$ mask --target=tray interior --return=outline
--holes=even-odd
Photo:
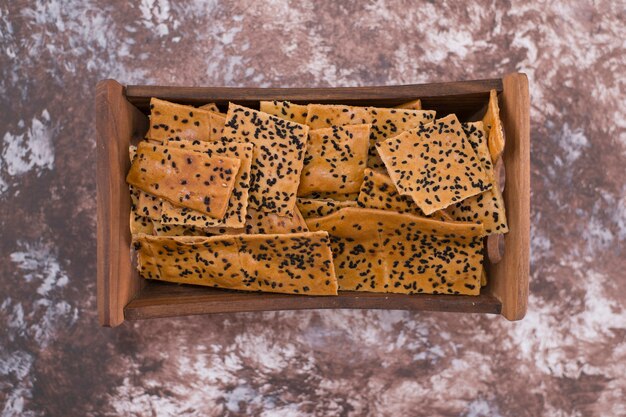
[[[141,288],[137,296],[124,307],[125,319],[135,319],[222,312],[340,308],[399,309],[501,314],[502,304],[493,294],[489,285],[481,289],[481,295],[475,296],[378,294],[358,292],[341,292],[335,297],[321,297],[263,293],[248,293],[139,279],[137,271],[133,270],[133,279],[141,280]],[[502,93],[502,79],[467,82],[405,86],[326,89],[258,89],[236,88],[195,88],[144,86],[127,86],[124,91],[127,99],[147,116],[151,96],[180,103],[197,105],[214,102],[225,112],[229,101],[252,107],[258,107],[258,100],[282,99],[300,103],[311,102],[356,105],[366,105],[390,107],[420,97],[424,109],[435,109],[439,115],[456,113],[461,121],[480,120],[485,111],[491,88]],[[140,140],[144,132],[138,131],[133,141]]]

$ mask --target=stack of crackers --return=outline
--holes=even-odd
[[[261,101],[258,110],[230,103],[225,114],[213,102],[198,108],[151,98],[150,125],[145,140],[130,148],[131,167],[127,177],[131,195],[130,227],[139,271],[143,278],[237,290],[274,292],[310,295],[336,295],[338,290],[401,293],[457,294],[478,295],[486,280],[483,265],[484,236],[508,232],[504,205],[493,168],[505,147],[496,94],[493,90],[484,120],[464,124],[453,114],[437,116],[435,111],[422,109],[419,99],[394,108],[362,107],[311,103],[307,105],[278,101]]]

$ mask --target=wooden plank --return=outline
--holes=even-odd
[[[220,87],[183,87],[134,85],[128,86],[126,92],[129,101],[145,112],[148,111],[150,96],[186,104],[196,105],[213,102],[226,109],[229,101],[253,108],[258,108],[258,100],[284,100],[304,104],[312,102],[321,103],[336,103],[352,105],[366,105],[392,107],[417,98],[421,98],[423,108],[435,110],[441,115],[455,112],[461,121],[468,119],[487,103],[490,89],[502,90],[502,79],[479,80],[395,86],[354,87],[336,88],[242,88]]]
[[[128,99],[132,104],[141,105],[148,103],[151,97],[157,97],[178,102],[201,104],[209,102],[223,103],[226,99],[237,102],[281,99],[306,104],[313,99],[317,102],[352,101],[366,101],[388,100],[400,104],[415,98],[450,97],[488,93],[492,88],[502,92],[502,79],[497,79],[478,80],[393,86],[351,87],[323,88],[258,88],[236,87],[188,87],[133,85],[127,86],[126,93]]]
[[[505,237],[505,250],[500,262],[490,266],[490,290],[502,303],[502,315],[509,320],[519,320],[524,317],[527,308],[529,277],[530,233],[530,103],[527,78],[525,74],[515,73],[506,76],[503,80],[503,88],[501,108],[501,114],[506,140],[503,156],[506,169],[506,186],[503,194],[510,231]]]
[[[339,296],[303,296],[280,294],[239,292],[174,284],[154,281],[149,281],[138,297],[131,301],[125,308],[125,317],[129,320],[187,315],[234,312],[348,308],[353,309],[376,309],[409,310],[485,313],[500,314],[501,302],[490,294],[475,296],[431,295],[423,294],[414,295],[369,293],[361,292],[339,292]]]
[[[130,245],[129,220],[130,198],[125,178],[129,167],[128,146],[132,138],[147,128],[147,121],[145,116],[125,99],[123,92],[123,86],[112,80],[105,80],[98,83],[96,90],[97,171],[97,298],[99,323],[104,326],[116,326],[122,323],[124,319],[123,310],[125,305],[137,295],[144,283],[132,269],[129,249]]]

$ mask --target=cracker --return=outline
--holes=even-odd
[[[249,209],[246,218],[245,234],[265,234],[292,233],[307,232],[308,230],[306,223],[297,206],[295,206],[292,216],[279,216],[274,213],[267,213],[254,209]]]
[[[493,167],[483,128],[483,122],[476,122],[462,125],[469,141],[477,154],[488,179],[492,186],[489,190],[466,199],[447,208],[446,211],[454,220],[459,221],[475,222],[483,225],[485,235],[497,233],[508,233],[508,227],[504,203],[502,196],[496,183]]]
[[[357,201],[338,201],[330,199],[297,198],[297,206],[305,219],[316,217],[322,217],[333,213],[345,207],[357,207]]]
[[[229,199],[234,187],[236,175],[241,165],[240,159],[221,156],[210,157],[205,154],[190,150],[178,149],[143,142],[138,145],[137,156],[131,167],[127,177],[128,183],[144,191],[173,203],[199,211],[215,218],[222,218],[228,206]]]
[[[387,173],[377,170],[367,168],[365,171],[365,177],[360,190],[357,200],[359,207],[385,210],[411,214],[422,217],[426,217],[422,211],[412,200],[410,197],[401,195],[398,192],[395,185]],[[442,211],[435,211],[430,217],[442,221],[449,221],[453,219]]]
[[[492,89],[490,92],[490,96],[487,110],[483,118],[484,129],[487,132],[488,146],[492,161],[494,165],[500,157],[504,149],[505,142],[503,129],[499,114],[499,108],[497,91]]]
[[[241,165],[236,175],[234,188],[229,200],[227,209],[222,219],[216,219],[194,210],[172,204],[164,201],[161,213],[161,223],[166,224],[176,224],[207,228],[241,228],[245,225],[248,202],[248,196],[251,166],[253,157],[253,145],[245,143],[227,143],[220,141],[212,142],[190,141],[175,139],[169,139],[165,144],[170,147],[197,151],[212,156],[222,155],[228,157],[241,159]]]
[[[260,101],[260,111],[291,121],[301,124],[305,124],[307,116],[307,106],[291,103],[287,101],[281,101],[276,100],[272,101]]]
[[[416,99],[402,104],[394,107],[396,108],[403,109],[422,110],[422,106],[421,101],[420,99]]]
[[[138,260],[138,270],[144,278],[187,284],[193,284],[237,290],[258,291],[313,295],[337,295],[337,285],[327,233],[323,232],[307,233],[259,235],[240,235],[205,237],[158,237],[138,234],[133,240]]]
[[[215,103],[208,103],[204,105],[197,107],[200,109],[209,111],[214,113],[223,117],[225,117],[225,113],[222,113]]]
[[[338,201],[356,201],[358,196],[358,192],[356,193],[351,193],[347,194],[331,192],[315,192],[302,198],[317,199],[328,199]]]
[[[129,184],[129,189],[131,202],[129,224],[131,235],[140,233],[151,234],[153,233],[153,227],[151,218],[142,215],[144,210],[140,210],[140,197],[142,194],[149,195]],[[136,155],[137,147],[133,145],[129,145],[129,157],[131,164],[134,160]],[[145,209],[149,210],[149,207]]]
[[[330,234],[335,268],[340,290],[406,293],[459,294],[479,295],[482,266],[482,225],[466,223],[446,223],[407,214],[362,208],[345,208],[326,217],[307,219],[308,228],[313,231],[325,230]]]
[[[178,137],[183,139],[209,141],[218,140],[221,136],[224,123],[224,117],[210,111],[189,106],[177,104],[162,100],[152,97],[150,103],[150,126],[146,136],[147,139],[162,142],[166,139],[172,137]]]
[[[371,124],[370,141],[367,166],[373,168],[384,167],[376,151],[375,144],[407,130],[413,129],[433,121],[435,116],[435,111],[429,111],[367,107],[359,107],[340,105],[329,105],[309,104],[307,111],[307,124],[313,129],[318,129],[333,126],[360,124]]]
[[[436,121],[432,126],[408,131],[378,144],[378,151],[386,167],[389,174],[400,194],[410,196],[420,209],[427,215],[467,198],[492,188],[476,154],[466,137],[461,125],[454,114],[452,114]]]
[[[153,227],[153,221],[146,217],[140,215],[133,210],[131,210],[129,223],[131,235],[140,234],[138,233],[148,234],[152,234],[154,230]]]
[[[153,226],[153,234],[157,236],[206,236],[207,234],[203,229],[190,226],[176,225],[162,224],[161,222],[153,220],[152,222]]]
[[[298,196],[305,196],[317,192],[330,192],[346,194],[358,192],[362,182],[367,160],[369,143],[369,137],[371,125],[357,125],[335,126],[310,131],[305,159],[298,190]]]
[[[158,221],[161,217],[162,209],[162,200],[159,198],[151,194],[145,192],[140,189],[133,187],[136,191],[138,196],[136,210],[138,214],[144,217],[149,219]]]
[[[285,120],[271,115],[230,103],[224,130],[224,140],[228,142],[242,142],[255,144],[249,195],[249,206],[265,212],[274,213],[284,216],[291,214],[295,206],[296,196],[306,150],[307,138],[309,127]]]

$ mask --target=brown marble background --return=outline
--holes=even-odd
[[[0,409],[2,416],[174,415],[345,416],[626,416],[626,252],[626,101],[626,4],[622,1],[560,1],[396,2],[282,1],[148,0],[133,2],[85,0],[0,1]],[[215,315],[128,323],[116,329],[98,328],[95,301],[95,164],[94,87],[98,80],[111,77],[126,83],[232,86],[337,86],[382,85],[496,77],[515,70],[529,74],[532,100],[532,269],[529,315],[515,324],[492,316],[388,311],[316,311]]]

